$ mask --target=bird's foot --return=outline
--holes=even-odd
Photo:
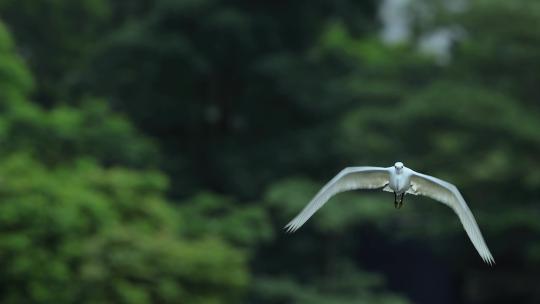
[[[395,193],[394,192],[395,196],[395,209],[400,209],[402,207],[403,203],[404,193],[400,194],[402,195],[398,195]]]

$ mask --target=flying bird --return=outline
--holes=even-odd
[[[435,177],[416,172],[404,166],[402,162],[396,162],[393,166],[385,168],[381,167],[349,167],[344,169],[322,188],[297,216],[286,225],[285,229],[291,233],[297,230],[319,209],[333,196],[342,192],[359,189],[375,189],[382,188],[383,191],[394,192],[394,204],[397,209],[402,208],[404,195],[407,193],[415,195],[423,195],[438,201],[452,208],[460,220],[468,236],[484,262],[491,265],[496,262],[486,244],[474,217],[458,189],[452,184]]]

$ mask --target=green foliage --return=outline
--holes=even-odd
[[[182,217],[182,231],[186,236],[218,235],[233,243],[243,247],[252,248],[257,244],[271,240],[273,236],[273,228],[269,226],[269,219],[264,209],[259,205],[250,206],[248,205],[238,208],[233,201],[229,198],[210,193],[201,193],[182,203],[180,209]]]
[[[33,80],[29,72],[20,58],[15,53],[13,42],[3,23],[0,21],[0,105],[1,109],[5,108],[7,103],[11,102],[15,103],[18,102],[29,93],[33,86]]]
[[[387,45],[378,39],[377,1],[319,1],[269,2],[206,0],[58,1],[0,0],[0,15],[14,34],[16,45],[0,24],[0,261],[0,294],[3,302],[75,303],[410,303],[479,303],[538,302],[538,291],[523,282],[532,282],[540,265],[538,210],[540,131],[537,80],[540,67],[540,5],[535,0],[481,0],[454,7],[443,1],[410,1],[412,39],[397,45]],[[414,169],[449,180],[459,187],[471,208],[498,263],[495,269],[484,268],[451,210],[430,200],[407,195],[402,210],[394,211],[392,193],[344,193],[335,197],[293,236],[280,230],[313,196],[323,184],[347,165],[390,165],[398,159]],[[429,35],[446,30],[454,32],[447,62],[419,51],[419,43]],[[442,276],[445,295],[429,289],[437,284]]]
[[[74,2],[67,0],[54,1],[34,0],[0,0],[0,16],[10,25],[16,39],[24,57],[29,63],[31,70],[39,77],[38,88],[39,102],[50,104],[57,98],[64,98],[66,85],[70,82],[76,67],[81,64],[81,57],[86,55],[91,50],[96,39],[109,19],[110,13],[109,5],[107,0],[86,0]]]
[[[0,255],[4,265],[1,275],[3,302],[29,302],[52,303],[64,302],[97,303],[109,302],[122,303],[182,302],[189,303],[234,303],[247,282],[244,258],[242,254],[216,238],[186,240],[179,235],[179,215],[164,199],[165,178],[158,173],[129,171],[124,169],[102,169],[93,162],[81,161],[72,166],[48,169],[36,161],[24,156],[13,156],[3,160],[0,166],[0,215]]]
[[[129,23],[115,31],[99,45],[99,50],[92,57],[77,89],[107,96],[115,106],[129,115],[139,127],[160,139],[167,163],[166,171],[177,178],[172,180],[175,197],[207,190],[236,192],[243,198],[255,199],[273,179],[287,176],[297,170],[315,167],[317,163],[330,160],[332,156],[311,152],[328,138],[327,126],[319,126],[319,119],[328,109],[332,115],[342,109],[331,108],[333,96],[340,89],[318,91],[321,76],[316,63],[305,63],[303,57],[318,39],[328,20],[341,17],[344,24],[354,24],[358,32],[358,23],[370,21],[375,3],[369,0],[358,4],[348,1],[324,1],[314,4],[305,0],[287,4],[286,9],[279,2],[253,5],[249,2],[205,1],[157,1],[156,6],[137,22]],[[282,146],[290,146],[290,152],[280,151]],[[209,168],[204,175],[200,173],[200,168]],[[267,170],[269,166],[280,170]],[[329,118],[328,126],[334,122]]]
[[[255,282],[255,288],[260,297],[256,300],[266,303],[294,303],[339,304],[360,303],[395,304],[405,304],[410,302],[399,295],[391,293],[387,291],[381,292],[384,285],[384,281],[382,277],[373,273],[359,272],[350,265],[344,265],[336,270],[341,271],[340,276],[332,277],[319,278],[308,286],[299,283],[286,278],[262,278]]]
[[[0,51],[5,62],[0,64],[0,87],[5,89],[1,97],[0,130],[1,155],[0,168],[0,255],[3,266],[0,275],[1,301],[7,303],[214,303],[236,303],[242,295],[248,281],[248,274],[245,254],[230,245],[218,235],[196,235],[187,237],[181,222],[184,216],[165,199],[169,180],[158,171],[149,170],[157,163],[157,151],[149,140],[139,134],[124,117],[112,112],[104,102],[88,101],[77,107],[58,106],[50,109],[44,109],[28,101],[31,79],[22,61],[16,56],[8,34],[0,27]],[[193,214],[204,222],[204,215]]]
[[[49,164],[68,162],[81,156],[93,157],[105,164],[120,164],[129,166],[148,167],[157,164],[156,157],[157,151],[149,140],[141,136],[125,118],[112,112],[103,101],[89,100],[84,103],[78,108],[62,106],[47,110],[27,101],[32,86],[33,80],[23,62],[16,54],[11,40],[4,28],[0,27],[0,104],[2,112],[0,116],[0,155],[6,155],[21,150],[38,157],[43,161]]]
[[[125,118],[112,112],[105,103],[98,101],[89,101],[78,108],[62,106],[49,110],[45,110],[33,104],[27,103],[19,105],[14,105],[0,117],[0,123],[2,127],[0,135],[0,142],[4,147],[0,153],[7,154],[16,151],[23,150],[35,156],[39,156],[41,160],[49,164],[56,164],[64,162],[69,162],[81,156],[92,157],[106,164],[119,164],[134,167],[150,167],[157,164],[157,151],[149,140],[141,136]]]
[[[535,104],[540,96],[536,87],[536,73],[540,68],[540,36],[536,30],[540,14],[540,4],[533,0],[520,0],[516,1],[475,1],[470,10],[456,18],[463,26],[467,33],[466,39],[459,45],[456,51],[458,55],[454,72],[461,77],[485,84],[506,91],[519,98],[521,102]]]

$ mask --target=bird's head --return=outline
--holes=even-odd
[[[396,162],[394,165],[395,168],[397,172],[401,172],[401,170],[402,170],[404,166],[402,162]]]

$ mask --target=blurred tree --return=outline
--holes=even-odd
[[[322,82],[316,95],[327,90],[334,105],[325,110],[327,114],[343,105],[347,110],[334,117],[335,126],[324,149],[333,149],[344,165],[365,164],[389,165],[398,158],[418,170],[448,179],[457,184],[468,200],[499,262],[512,264],[520,274],[507,279],[503,276],[483,281],[490,272],[481,265],[452,212],[442,205],[422,203],[426,200],[409,197],[406,211],[400,212],[400,219],[387,211],[388,205],[371,206],[381,200],[382,194],[372,197],[366,194],[352,202],[348,195],[341,195],[311,220],[304,237],[295,237],[296,245],[282,241],[279,246],[293,246],[285,255],[298,254],[300,258],[292,262],[297,270],[302,265],[299,276],[313,278],[317,275],[302,273],[319,261],[339,261],[358,252],[355,246],[346,246],[368,240],[357,235],[377,234],[381,237],[401,235],[399,239],[420,241],[423,246],[436,249],[440,257],[450,263],[461,261],[453,270],[462,274],[463,281],[457,281],[463,288],[484,289],[495,286],[508,286],[495,296],[489,296],[479,291],[472,291],[457,297],[457,301],[478,301],[503,303],[518,295],[527,301],[539,298],[538,293],[515,283],[525,281],[533,270],[523,269],[522,263],[536,264],[534,256],[538,253],[533,241],[540,231],[535,219],[538,213],[537,174],[539,150],[537,105],[529,101],[534,100],[537,93],[529,88],[538,61],[534,51],[535,39],[517,39],[522,36],[539,37],[535,25],[536,4],[532,5],[530,12],[522,12],[529,2],[524,1],[505,11],[506,4],[497,5],[484,3],[462,12],[454,20],[463,20],[464,27],[487,18],[499,24],[494,27],[472,26],[471,35],[479,35],[454,44],[451,62],[442,66],[434,57],[419,54],[414,41],[396,46],[387,46],[372,40],[355,38],[341,23],[329,23],[318,44],[307,52],[306,62],[320,67],[313,77],[333,76]],[[270,202],[278,212],[277,217],[284,224],[309,201],[318,188],[302,178],[277,183],[270,187]],[[528,16],[519,21],[520,37],[515,35],[514,27],[502,27],[496,14],[505,12],[517,20],[521,14]],[[339,241],[326,243],[322,247],[335,249],[313,254],[321,245],[321,240],[336,239],[339,235]],[[501,73],[475,66],[484,62],[478,56],[485,58],[485,68],[500,67],[508,73]],[[516,52],[506,52],[499,58],[492,57],[501,51],[501,45]],[[421,274],[429,264],[417,264],[414,268]],[[324,266],[319,275],[332,276]],[[342,168],[335,166],[326,180]],[[411,286],[410,293],[426,286]],[[261,272],[272,273],[270,265]],[[522,202],[509,208],[508,202]],[[527,60],[527,64],[516,64],[521,60]],[[316,258],[306,261],[307,254]],[[422,281],[413,276],[410,281]],[[305,79],[296,75],[292,79]],[[305,101],[314,100],[309,95]],[[332,75],[328,71],[340,71]],[[499,34],[494,29],[505,31]],[[325,104],[319,103],[311,109]]]
[[[332,162],[332,152],[318,149],[327,139],[330,134],[325,128],[333,122],[321,126],[320,119],[336,112],[326,113],[331,107],[313,107],[319,103],[331,105],[330,94],[317,96],[321,74],[314,69],[316,65],[305,65],[304,53],[317,39],[327,20],[339,19],[349,26],[356,35],[364,34],[372,25],[375,14],[375,2],[323,1],[316,4],[308,2],[254,4],[248,1],[158,1],[155,7],[146,16],[121,28],[104,41],[88,67],[87,73],[77,90],[111,98],[115,108],[127,113],[141,129],[158,138],[166,156],[167,170],[173,177],[173,187],[177,196],[207,188],[218,191],[239,194],[245,198],[254,198],[262,192],[264,185],[278,176],[286,176],[301,169],[314,170],[317,163]],[[306,101],[308,96],[316,96],[314,100]],[[103,72],[109,75],[105,80]]]
[[[28,95],[34,84],[33,79],[20,57],[15,55],[15,48],[11,38],[3,23],[0,23],[0,102],[0,106],[2,110],[8,109],[10,104],[14,104],[19,103]]]
[[[411,303],[402,297],[382,289],[384,282],[383,278],[379,275],[357,271],[352,265],[345,264],[339,268],[340,274],[334,277],[317,278],[315,284],[312,281],[309,286],[296,282],[287,277],[279,279],[273,278],[261,278],[255,284],[255,289],[257,293],[255,300],[259,302],[275,304],[282,303],[346,304],[353,303],[399,304]]]
[[[88,100],[79,108],[62,106],[47,110],[27,101],[33,87],[33,79],[20,58],[14,54],[15,50],[12,41],[2,25],[0,25],[0,51],[2,58],[0,65],[0,106],[2,110],[0,117],[0,156],[23,150],[39,158],[49,164],[56,164],[74,159],[83,156],[94,157],[106,165],[114,164],[148,168],[157,165],[158,161],[156,148],[150,141],[139,134],[125,118],[111,112],[103,101]]]
[[[50,105],[66,98],[66,89],[82,64],[86,55],[92,50],[96,40],[102,34],[110,17],[110,8],[107,0],[59,1],[29,0],[0,0],[0,17],[6,22],[13,33],[22,56],[29,64],[31,70],[38,78],[35,100],[46,105]]]
[[[472,7],[453,16],[452,20],[463,26],[465,37],[454,45],[450,64],[444,65],[425,59],[418,60],[418,55],[408,56],[403,46],[394,47],[380,46],[378,52],[366,52],[364,40],[349,39],[334,28],[330,33],[342,39],[329,39],[332,47],[320,49],[325,57],[350,58],[347,62],[351,83],[358,84],[358,102],[341,120],[334,144],[339,147],[338,155],[342,155],[352,164],[388,164],[398,158],[418,170],[448,179],[456,183],[470,203],[499,262],[513,269],[519,274],[506,278],[502,276],[481,282],[488,274],[487,270],[471,272],[471,263],[461,265],[465,286],[475,285],[474,289],[487,289],[491,286],[508,286],[495,295],[489,296],[480,292],[469,292],[460,301],[496,302],[503,303],[517,296],[529,303],[540,297],[538,293],[529,288],[520,288],[518,282],[523,282],[537,269],[534,240],[540,232],[535,219],[538,214],[537,172],[540,143],[538,139],[538,122],[537,91],[531,86],[539,59],[535,51],[539,28],[536,24],[537,4],[530,1],[519,1],[511,4],[500,2],[475,2]],[[451,211],[434,204],[426,204],[417,209],[412,205],[419,221],[404,222],[408,227],[397,231],[411,231],[410,237],[419,240],[429,237],[442,257],[451,250],[451,259],[480,261],[468,251],[473,248],[465,241],[458,243],[449,241],[464,235]],[[504,26],[502,20],[517,20],[510,26]],[[409,54],[417,54],[413,43]]]
[[[54,290],[67,277],[104,292],[87,295],[91,300],[141,301],[238,302],[247,281],[246,266],[253,272],[248,301],[259,303],[405,303],[402,292],[418,303],[537,303],[540,295],[534,283],[540,264],[538,205],[540,183],[538,125],[539,16],[540,7],[535,0],[499,1],[411,1],[419,19],[414,20],[411,40],[392,46],[382,44],[373,32],[379,29],[375,1],[282,2],[162,0],[57,2],[0,0],[0,13],[15,32],[21,54],[37,74],[35,84],[2,27],[0,31],[0,154],[0,177],[14,174],[16,184],[6,184],[5,199],[25,202],[4,206],[6,226],[14,213],[32,215],[3,230],[2,249],[17,266],[62,252],[56,244],[71,244],[72,238],[85,240],[80,250],[71,252],[69,266],[54,266],[61,270],[33,272],[10,266],[13,301],[30,289],[32,299],[74,299],[85,295],[84,291],[54,295],[42,290]],[[399,159],[420,171],[451,180],[462,190],[479,222],[498,263],[499,274],[483,266],[449,208],[409,196],[404,209],[393,212],[392,197],[384,194],[341,194],[293,237],[274,232],[299,211],[321,185],[345,166],[368,164],[387,166]],[[91,231],[52,216],[65,210],[85,219],[103,201],[103,217],[113,219]],[[446,61],[419,51],[427,36],[443,39],[445,28],[454,33]],[[182,198],[177,211],[166,204],[162,176],[153,172],[159,161],[171,178],[171,197]],[[26,234],[26,224],[35,233],[44,225],[55,229],[57,222],[70,229],[68,234]],[[47,111],[27,101],[35,85],[40,100],[53,107]],[[40,257],[24,251],[20,262],[15,255],[30,242]],[[82,193],[71,206],[71,192],[60,186],[65,184]],[[136,202],[157,201],[151,214]],[[446,293],[436,289],[440,275],[445,277]],[[141,131],[154,137],[152,142],[139,134],[128,119]],[[9,231],[15,231],[23,241],[11,241]],[[106,98],[108,106],[87,96]],[[411,247],[423,254],[405,254]],[[64,105],[64,96],[70,96],[70,107]]]
[[[268,217],[263,206],[259,205],[253,207],[248,205],[238,208],[232,199],[211,193],[201,193],[183,202],[179,207],[184,225],[183,233],[188,236],[213,235],[218,235],[223,237],[230,242],[247,250],[255,248],[258,245],[272,240],[274,233],[270,226]]]
[[[27,100],[32,84],[32,78],[15,51],[5,27],[0,26],[0,107],[0,141],[2,145],[0,167],[0,256],[4,266],[0,272],[0,297],[2,302],[11,303],[105,303],[237,303],[249,281],[245,254],[225,242],[220,234],[206,235],[191,232],[180,222],[183,217],[165,198],[168,181],[161,173],[151,170],[152,164],[147,162],[156,157],[156,151],[148,140],[138,134],[124,118],[113,113],[102,103],[89,103],[78,108],[63,106],[45,110]]]
[[[429,6],[441,1],[417,1],[428,7],[429,14],[424,14],[426,18],[419,20],[419,36],[445,28],[459,32],[456,42],[452,46],[452,61],[447,76],[498,89],[516,97],[521,102],[538,110],[538,105],[537,101],[540,95],[536,87],[536,72],[540,67],[540,37],[539,32],[540,2],[532,0],[502,1],[498,0],[492,1],[481,0],[462,3],[457,10],[443,9]]]
[[[90,101],[79,108],[69,107],[57,107],[50,110],[44,110],[32,103],[9,103],[9,107],[0,118],[2,129],[0,136],[0,144],[4,145],[0,150],[0,154],[6,154],[21,150],[38,157],[44,162],[51,164],[65,163],[82,156],[94,157],[107,166],[112,164],[143,168],[155,167],[158,163],[157,151],[151,142],[136,132],[132,126],[122,117],[111,112],[103,102]]]
[[[465,78],[465,74],[477,75],[475,81],[485,85],[503,90],[536,111],[539,111],[538,102],[540,95],[537,88],[537,80],[536,71],[540,70],[540,12],[540,2],[528,0],[521,0],[512,2],[498,1],[494,2],[482,1],[474,4],[471,10],[466,13],[459,19],[467,32],[467,38],[458,46],[456,58],[456,70],[461,69],[461,73],[456,71],[456,76]],[[512,20],[508,24],[500,20]]]
[[[48,169],[29,157],[17,155],[4,159],[0,165],[0,178],[2,182],[0,189],[0,256],[4,265],[0,275],[2,302],[11,303],[31,302],[36,303],[153,303],[157,302],[178,303],[236,303],[247,282],[247,273],[243,255],[215,237],[189,240],[178,236],[180,222],[176,211],[163,200],[166,178],[153,172],[138,172],[121,169],[104,170],[92,162],[80,161],[73,166]]]

